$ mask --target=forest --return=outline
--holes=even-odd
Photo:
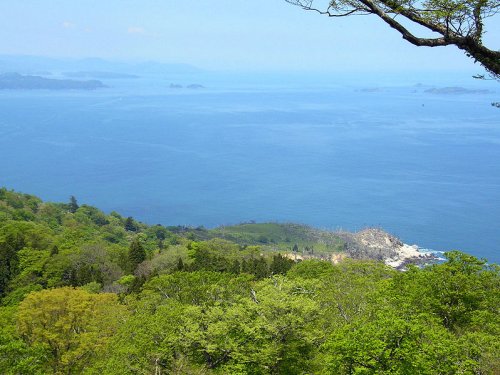
[[[213,229],[148,225],[115,212],[107,214],[72,197],[68,203],[45,202],[35,196],[0,188],[0,374],[400,374],[500,374],[500,267],[459,251],[446,252],[446,261],[425,266],[408,266],[403,273],[376,260],[363,258],[346,258],[335,264],[318,257],[300,261],[287,255],[302,248],[322,254],[340,252],[344,245],[339,239],[320,240],[309,238],[301,227],[288,226],[276,235],[278,226],[256,225],[254,231],[222,228]]]

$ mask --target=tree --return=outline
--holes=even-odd
[[[44,226],[29,222],[25,222],[8,221],[4,225],[0,225],[0,298],[9,290],[8,286],[10,282],[19,272],[19,259],[18,252],[26,247],[38,250],[44,250],[48,248],[50,243],[50,238],[51,232]]]
[[[140,240],[135,239],[131,244],[129,250],[128,258],[129,260],[129,264],[131,272],[132,272],[136,269],[139,264],[143,262],[146,258],[146,253],[144,248],[140,242],[138,241]]]
[[[267,277],[269,274],[269,268],[268,266],[265,258],[261,256],[262,257],[255,258],[253,259],[252,264],[252,272],[256,277],[257,279],[261,279]]]
[[[200,319],[200,309],[194,306],[188,306],[169,299],[164,305],[148,308],[148,301],[138,301],[130,306],[133,313],[114,335],[111,342],[106,351],[100,352],[100,361],[87,372],[94,375],[134,374],[204,374],[200,372],[190,371],[191,363],[175,363],[184,355],[179,351],[182,347],[181,343],[186,342],[185,332],[199,326],[197,323]]]
[[[82,205],[75,214],[75,219],[81,223],[87,224],[92,223],[99,226],[103,226],[109,224],[109,221],[104,213],[94,207],[86,205]]]
[[[230,272],[234,274],[239,274],[241,271],[241,266],[240,262],[236,259],[235,260],[234,258],[233,263],[229,271]]]
[[[6,239],[0,242],[0,298],[5,293],[9,282],[16,275],[18,271],[18,257],[17,253],[19,250],[11,243],[13,242],[11,237],[7,237]]]
[[[106,250],[102,245],[84,245],[78,254],[74,254],[71,258],[71,264],[66,271],[69,272],[70,276],[69,284],[73,286],[82,286],[91,282],[97,282],[107,287],[122,276],[122,271],[118,265],[112,262]]]
[[[292,267],[295,263],[293,260],[282,256],[283,255],[279,254],[273,256],[272,264],[269,266],[271,274],[286,274]]]
[[[452,334],[442,327],[432,314],[404,315],[392,306],[378,305],[373,304],[368,307],[375,310],[335,331],[325,343],[322,348],[325,353],[325,362],[328,373],[341,375],[354,374],[444,374],[450,375],[461,373],[476,374],[480,373],[471,359],[467,357]]]
[[[50,256],[53,256],[58,254],[59,253],[59,249],[57,245],[53,245],[53,246],[50,252]]]
[[[339,312],[346,317],[345,323],[334,328],[322,348],[325,355],[324,362],[329,373],[347,374],[495,374],[500,370],[498,335],[500,328],[497,310],[499,303],[499,269],[495,266],[487,266],[484,261],[459,252],[445,253],[448,262],[424,268],[410,267],[406,272],[396,273],[390,278],[377,281],[372,277],[376,273],[383,277],[384,270],[371,267],[370,274],[363,275],[361,263],[352,263],[340,274],[335,275],[319,292],[328,320],[335,320],[334,312],[328,310],[328,305],[339,308]],[[348,293],[347,299],[334,290],[338,285],[342,290],[342,294]]]
[[[306,10],[314,11],[329,17],[341,17],[353,15],[365,15],[374,14],[402,35],[403,39],[414,45],[432,47],[454,45],[489,71],[494,78],[500,79],[500,51],[488,48],[483,43],[482,38],[485,33],[483,20],[496,14],[500,9],[500,3],[496,0],[332,0],[327,2],[312,0],[284,0],[290,3],[299,6]],[[420,37],[410,30],[407,25],[423,28],[438,35],[437,37]]]
[[[82,373],[83,369],[89,365],[89,361],[99,353],[106,345],[110,338],[114,334],[118,324],[124,313],[123,308],[119,305],[117,295],[105,293],[99,294],[92,294],[82,290],[65,287],[58,289],[53,289],[30,293],[20,305],[18,315],[18,332],[29,347],[39,347],[45,349],[44,365],[51,369],[54,374]]]
[[[70,199],[70,203],[68,204],[68,208],[71,213],[75,213],[78,210],[79,206],[75,197],[73,196],[71,196]]]
[[[191,343],[190,347],[196,350],[198,357],[192,355],[193,360],[202,360],[209,369],[217,369],[215,373],[226,374],[301,374],[318,373],[311,365],[319,343],[324,334],[316,323],[320,310],[319,306],[313,299],[314,293],[309,293],[303,285],[288,281],[277,275],[274,279],[265,279],[253,285],[251,292],[239,297],[236,302],[225,305],[218,304],[206,308],[203,316],[197,321],[198,325],[185,334],[185,340]]]
[[[127,217],[127,218],[124,225],[125,230],[133,232],[136,232],[138,228],[133,218],[131,217]]]
[[[183,271],[185,267],[184,264],[184,263],[181,257],[179,257],[178,260],[177,267],[177,271]]]

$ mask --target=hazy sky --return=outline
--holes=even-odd
[[[84,0],[3,0],[0,4],[0,54],[22,54],[61,57],[99,57],[118,60],[152,60],[189,63],[206,69],[307,71],[378,70],[462,70],[481,72],[481,68],[454,47],[431,49],[411,46],[373,15],[333,19],[299,9],[281,0]],[[493,49],[500,46],[500,22],[491,22],[486,40]]]

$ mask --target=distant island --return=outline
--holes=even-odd
[[[383,89],[379,87],[375,87],[373,88],[365,88],[358,90],[361,92],[372,93],[376,92],[374,93],[382,92],[383,90]]]
[[[426,93],[445,95],[449,95],[470,94],[486,94],[491,93],[491,91],[486,89],[469,89],[462,87],[444,87],[442,88],[431,88],[424,91]]]
[[[206,88],[202,85],[200,84],[188,84],[190,85],[186,85],[185,88],[190,89],[202,89]],[[171,83],[169,86],[170,89],[179,89],[183,88],[183,85],[179,84]]]
[[[140,77],[133,74],[121,73],[101,71],[77,71],[75,72],[66,72],[62,74],[65,76],[71,78],[85,78],[106,79],[135,79]]]
[[[4,74],[0,74],[0,89],[5,90],[34,90],[38,89],[53,90],[93,90],[106,87],[101,81],[95,80],[80,81],[76,80],[44,78],[40,76],[26,75],[22,75],[18,73],[6,73]]]

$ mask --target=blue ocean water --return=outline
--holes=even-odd
[[[0,92],[0,185],[55,201],[65,201],[74,194],[79,202],[94,205],[108,212],[113,210],[149,223],[215,226],[252,220],[306,223],[320,228],[356,230],[377,225],[398,236],[405,242],[436,250],[460,249],[496,262],[500,260],[500,111],[489,104],[500,99],[497,92],[482,94],[442,95],[427,93],[425,85],[384,87],[335,85],[329,87],[241,86],[222,85],[201,90],[172,90],[164,81],[114,81],[114,88],[92,92]]]

